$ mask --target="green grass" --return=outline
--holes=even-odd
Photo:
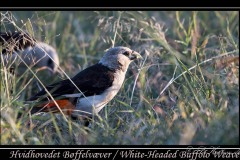
[[[43,73],[32,74],[37,71],[33,68],[31,73],[28,69],[22,76],[11,76],[1,62],[1,89],[1,144],[134,144],[176,145],[181,144],[212,145],[239,144],[239,15],[237,11],[124,11],[37,11],[13,11],[7,13],[1,11],[1,31],[14,30],[26,30],[37,39],[44,41],[56,47],[59,54],[61,68],[67,75],[71,77],[83,69],[97,62],[103,56],[104,50],[112,46],[123,45],[140,52],[146,60],[131,64],[127,73],[125,82],[117,96],[94,118],[91,128],[84,128],[80,123],[72,122],[70,118],[66,122],[61,114],[57,115],[45,114],[28,117],[27,112],[20,120],[15,117],[22,108],[25,100],[37,92],[36,77],[46,85],[67,77],[63,76],[48,77]]]

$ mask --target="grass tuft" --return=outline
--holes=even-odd
[[[1,11],[1,32],[8,31],[27,31],[30,35],[55,47],[59,53],[60,67],[65,74],[50,77],[33,66],[28,66],[27,70],[21,75],[8,73],[10,69],[15,63],[6,67],[1,53],[0,74],[0,89],[1,95],[0,99],[1,113],[1,144],[45,144],[49,145],[92,144],[130,144],[134,145],[141,144],[148,145],[152,144],[163,145],[215,145],[239,145],[239,15],[237,11],[70,11]],[[72,121],[69,117],[65,117],[61,114],[54,115],[47,113],[43,113],[29,117],[26,110],[30,109],[31,105],[25,105],[24,101],[38,91],[37,83],[43,86],[73,76],[81,70],[97,62],[103,55],[105,49],[121,45],[128,47],[141,53],[145,59],[130,65],[125,81],[120,91],[114,99],[94,118],[90,128],[86,128],[80,123]],[[17,119],[17,113],[25,111],[20,119]],[[18,66],[16,70],[18,74]]]

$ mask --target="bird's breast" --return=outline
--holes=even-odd
[[[76,111],[74,114],[77,112],[81,114],[81,113],[86,114],[94,114],[99,112],[107,103],[113,99],[118,92],[122,85],[125,77],[125,72],[116,72],[114,76],[114,80],[111,86],[105,89],[101,94],[97,95],[90,96],[86,97],[82,97],[78,99],[76,106]]]

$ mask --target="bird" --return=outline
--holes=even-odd
[[[29,112],[31,115],[36,114],[42,112],[48,112],[57,113],[61,112],[66,115],[75,120],[79,118],[79,116],[86,120],[85,126],[90,123],[85,119],[91,119],[93,115],[97,114],[104,106],[114,98],[120,89],[125,79],[126,73],[131,62],[138,59],[142,59],[142,56],[137,52],[127,47],[122,46],[112,47],[113,48],[108,49],[99,62],[89,67],[84,69],[71,78],[67,79],[48,85],[43,89],[33,96],[26,101],[31,102],[35,102],[33,106]],[[49,92],[51,95],[50,97]]]
[[[21,62],[23,61],[27,64],[26,65],[31,66],[33,65],[39,69],[47,69],[50,76],[51,75],[52,75],[59,72],[58,68],[59,64],[59,59],[58,54],[55,48],[48,44],[37,40],[31,36],[26,32],[20,31],[16,31],[14,32],[1,32],[0,35],[0,46],[2,47],[1,54],[3,58],[2,62],[4,66],[10,66],[11,71],[14,67],[19,67],[21,70],[19,74],[22,74],[27,68],[25,64]],[[17,64],[17,59],[18,61],[20,56],[21,57],[20,64]],[[14,66],[12,64],[16,63]]]

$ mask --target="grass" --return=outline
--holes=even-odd
[[[123,45],[135,50],[142,54],[145,60],[131,64],[123,86],[115,98],[96,116],[90,128],[85,128],[80,124],[72,121],[67,117],[68,121],[65,121],[62,115],[43,114],[30,117],[26,114],[20,119],[16,118],[17,113],[23,109],[25,99],[37,92],[36,78],[46,85],[67,77],[63,75],[50,77],[31,68],[32,72],[28,70],[21,76],[11,76],[1,62],[1,103],[1,144],[89,144],[119,144],[130,144],[135,145],[139,144],[174,145],[184,144],[189,145],[239,145],[239,15],[237,11],[99,11],[17,11],[7,12],[1,11],[1,31],[14,30],[26,30],[37,39],[53,45],[58,50],[60,61],[60,67],[67,75],[71,77],[83,69],[97,62],[102,56],[105,49],[114,46]]]

